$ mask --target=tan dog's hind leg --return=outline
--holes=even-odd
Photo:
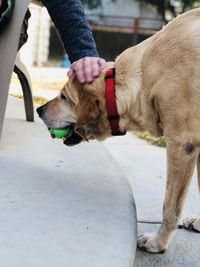
[[[152,253],[161,253],[165,251],[167,247],[171,237],[177,226],[177,221],[180,215],[184,199],[187,192],[188,188],[194,168],[198,155],[197,151],[191,143],[192,149],[190,153],[187,153],[185,147],[187,143],[171,141],[169,142],[167,142],[167,159],[168,163],[167,172],[167,177],[165,197],[163,209],[163,221],[157,233],[153,235],[149,234],[145,234],[141,235],[138,239],[138,247]]]
[[[189,217],[183,220],[182,225],[180,225],[180,229],[182,227],[186,229],[194,231],[200,233],[200,210],[199,213],[197,216]],[[197,163],[197,173],[199,189],[199,194],[200,192],[200,158],[199,156]]]

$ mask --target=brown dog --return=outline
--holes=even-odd
[[[167,146],[167,180],[163,212],[163,221],[158,232],[154,235],[144,234],[138,238],[138,246],[152,253],[163,252],[167,247],[170,239],[176,228],[177,224],[195,165],[197,165],[198,173],[198,183],[200,188],[200,160],[199,156],[200,150],[200,9],[195,9],[177,17],[159,32],[144,42],[123,52],[115,61],[115,69],[116,73],[115,84],[117,106],[120,117],[120,127],[121,131],[146,130],[155,136],[165,135]],[[105,70],[92,84],[81,85],[76,78],[72,78],[64,87],[59,96],[38,109],[38,112],[48,127],[61,128],[71,125],[74,129],[74,133],[63,141],[68,145],[76,144],[85,139],[95,139],[102,140],[111,135],[110,124],[107,117],[105,98]],[[200,231],[200,214],[195,217],[184,220],[183,224],[185,228]]]

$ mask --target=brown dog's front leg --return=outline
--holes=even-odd
[[[156,253],[161,253],[165,251],[168,245],[170,239],[177,226],[177,221],[180,215],[184,199],[187,192],[196,161],[198,156],[198,151],[194,148],[189,154],[185,149],[185,144],[177,143],[171,141],[167,143],[167,177],[165,197],[163,209],[163,221],[158,232],[155,234],[144,234],[138,238],[138,247],[139,247],[149,252]]]

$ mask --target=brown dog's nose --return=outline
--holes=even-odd
[[[44,112],[43,106],[41,106],[36,109],[36,110],[40,118],[41,116],[42,118],[43,110]]]

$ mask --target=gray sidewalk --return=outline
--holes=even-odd
[[[85,143],[72,148],[64,146],[61,140],[52,140],[44,125],[40,122],[28,123],[24,119],[23,101],[10,97],[9,100],[3,134],[0,146],[0,256],[0,267],[128,267],[133,267],[136,239],[136,227],[134,203],[130,187],[123,173],[113,158],[103,146],[97,142]]]
[[[129,180],[136,203],[138,219],[138,234],[146,232],[155,232],[159,226],[162,216],[162,206],[164,195],[166,167],[166,149],[150,145],[146,141],[136,137],[131,134],[128,134],[124,137],[113,137],[104,142],[105,147],[106,147],[116,160],[127,178]],[[137,250],[136,256],[135,267],[158,267],[162,266],[171,267],[175,267],[179,266],[184,267],[200,267],[200,234],[186,231],[187,230],[177,230],[177,231],[167,251],[163,254],[158,254],[154,255]],[[197,213],[200,207],[199,193],[197,183],[196,174],[195,172],[190,189],[185,205],[182,217],[184,218]]]

